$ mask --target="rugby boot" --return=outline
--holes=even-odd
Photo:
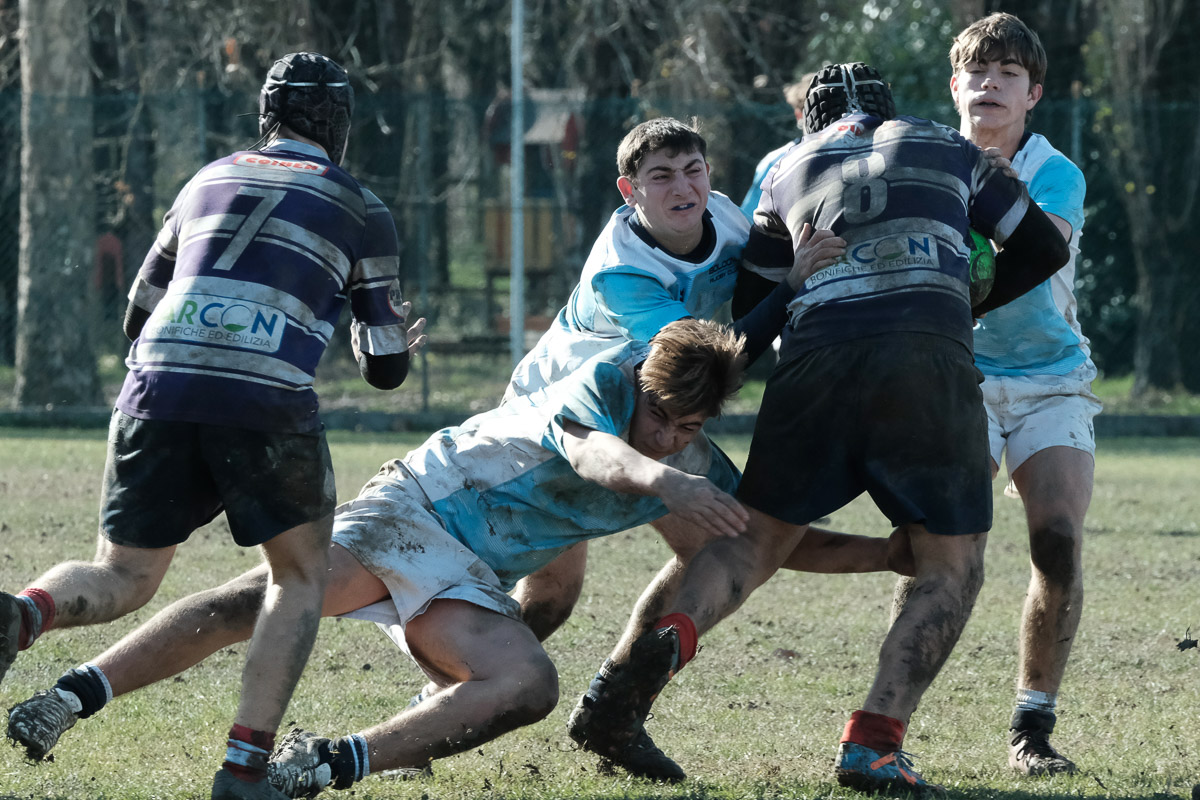
[[[635,777],[663,783],[679,783],[686,779],[686,772],[659,748],[643,728],[615,757],[601,757],[601,770],[611,771],[613,767],[619,767]]]
[[[1074,774],[1077,770],[1076,765],[1056,751],[1048,740],[1056,724],[1055,712],[1017,708],[1013,715],[1009,732],[1009,763],[1012,768],[1025,776],[1050,776],[1060,774]]]
[[[79,717],[65,699],[54,689],[38,691],[29,699],[12,707],[9,711],[7,735],[14,745],[24,747],[28,758],[35,761],[43,760],[57,742],[62,734],[75,725]]]
[[[862,745],[843,741],[839,746],[835,767],[835,776],[840,785],[865,793],[918,798],[938,798],[946,796],[944,788],[926,781],[913,769],[911,755],[899,750],[893,752],[881,753]]]
[[[645,735],[644,724],[654,700],[673,675],[679,664],[679,638],[675,627],[664,627],[643,635],[633,642],[628,663],[619,665],[607,659],[569,717],[567,728],[569,734],[581,747],[620,764],[627,747],[640,735]]]
[[[268,780],[272,786],[290,798],[313,798],[332,782],[332,768],[328,756],[331,740],[294,727],[278,744],[268,763]]]
[[[288,800],[287,795],[281,793],[277,790],[265,779],[255,783],[244,782],[225,769],[221,769],[216,773],[211,793],[211,800]]]

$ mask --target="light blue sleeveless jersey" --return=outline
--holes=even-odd
[[[636,209],[625,205],[616,211],[598,237],[583,268],[580,281],[548,330],[514,370],[504,403],[536,392],[562,378],[592,356],[628,339],[648,341],[666,324],[687,317],[709,319],[732,297],[740,262],[749,234],[749,224],[737,206],[725,195],[711,191],[707,208],[708,248],[682,258],[655,245],[635,226]]]
[[[1032,199],[1046,212],[1064,219],[1071,225],[1070,260],[1049,279],[1018,299],[987,314],[975,332],[974,347],[976,364],[983,374],[991,376],[1066,375],[1090,360],[1089,342],[1082,332],[1078,321],[1074,285],[1076,262],[1083,223],[1084,179],[1081,170],[1040,135],[1032,134],[1014,157],[1013,166],[1027,185]]]
[[[626,530],[661,517],[668,511],[659,498],[612,491],[580,477],[568,463],[563,447],[563,423],[567,420],[626,439],[635,408],[635,370],[649,352],[645,342],[630,341],[604,352],[536,397],[534,402],[507,405],[471,418],[459,426],[442,429],[403,459],[403,471],[415,478],[448,532],[481,558],[495,573],[506,590],[577,542]],[[718,488],[733,494],[741,475],[733,464],[702,435],[682,451],[663,462],[691,474],[707,476]]]

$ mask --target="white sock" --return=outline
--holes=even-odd
[[[1047,693],[1022,687],[1017,690],[1016,697],[1016,709],[1047,712],[1053,713],[1056,708],[1057,693]]]

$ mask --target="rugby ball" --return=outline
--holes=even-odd
[[[969,229],[968,242],[970,246],[969,263],[970,302],[972,307],[979,305],[989,294],[993,285],[995,274],[995,252],[990,240],[986,238],[973,229]]]

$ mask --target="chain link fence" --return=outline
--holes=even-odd
[[[509,106],[503,98],[462,99],[425,94],[359,96],[346,166],[392,209],[400,236],[405,290],[416,311],[429,319],[430,346],[401,391],[375,395],[359,386],[344,325],[318,373],[323,405],[412,412],[451,408],[483,409],[498,401],[509,370]],[[526,108],[526,330],[530,342],[545,328],[574,286],[592,240],[620,200],[616,187],[615,151],[621,136],[634,122],[662,114],[696,119],[709,141],[714,187],[740,202],[760,156],[796,135],[791,109],[785,105],[692,104],[687,107],[646,107],[635,99],[594,101],[565,92],[534,91]],[[93,354],[110,400],[123,376],[122,360],[128,345],[120,332],[126,293],[168,207],[184,182],[207,161],[256,142],[255,96],[197,91],[162,96],[116,95],[93,97],[96,217],[89,285]],[[1083,99],[1040,102],[1032,125],[1081,166],[1088,180],[1087,219],[1077,277],[1081,323],[1092,340],[1096,362],[1111,375],[1132,370],[1135,274],[1118,187],[1093,126],[1094,108]],[[20,222],[20,94],[0,92],[0,236],[9,246],[0,249],[0,376],[12,373],[18,317],[18,238]],[[901,109],[949,124],[957,123],[948,101],[943,107]],[[1181,108],[1175,130],[1183,149],[1196,134],[1186,123],[1196,111]],[[1191,355],[1187,372],[1195,382],[1200,365]]]

